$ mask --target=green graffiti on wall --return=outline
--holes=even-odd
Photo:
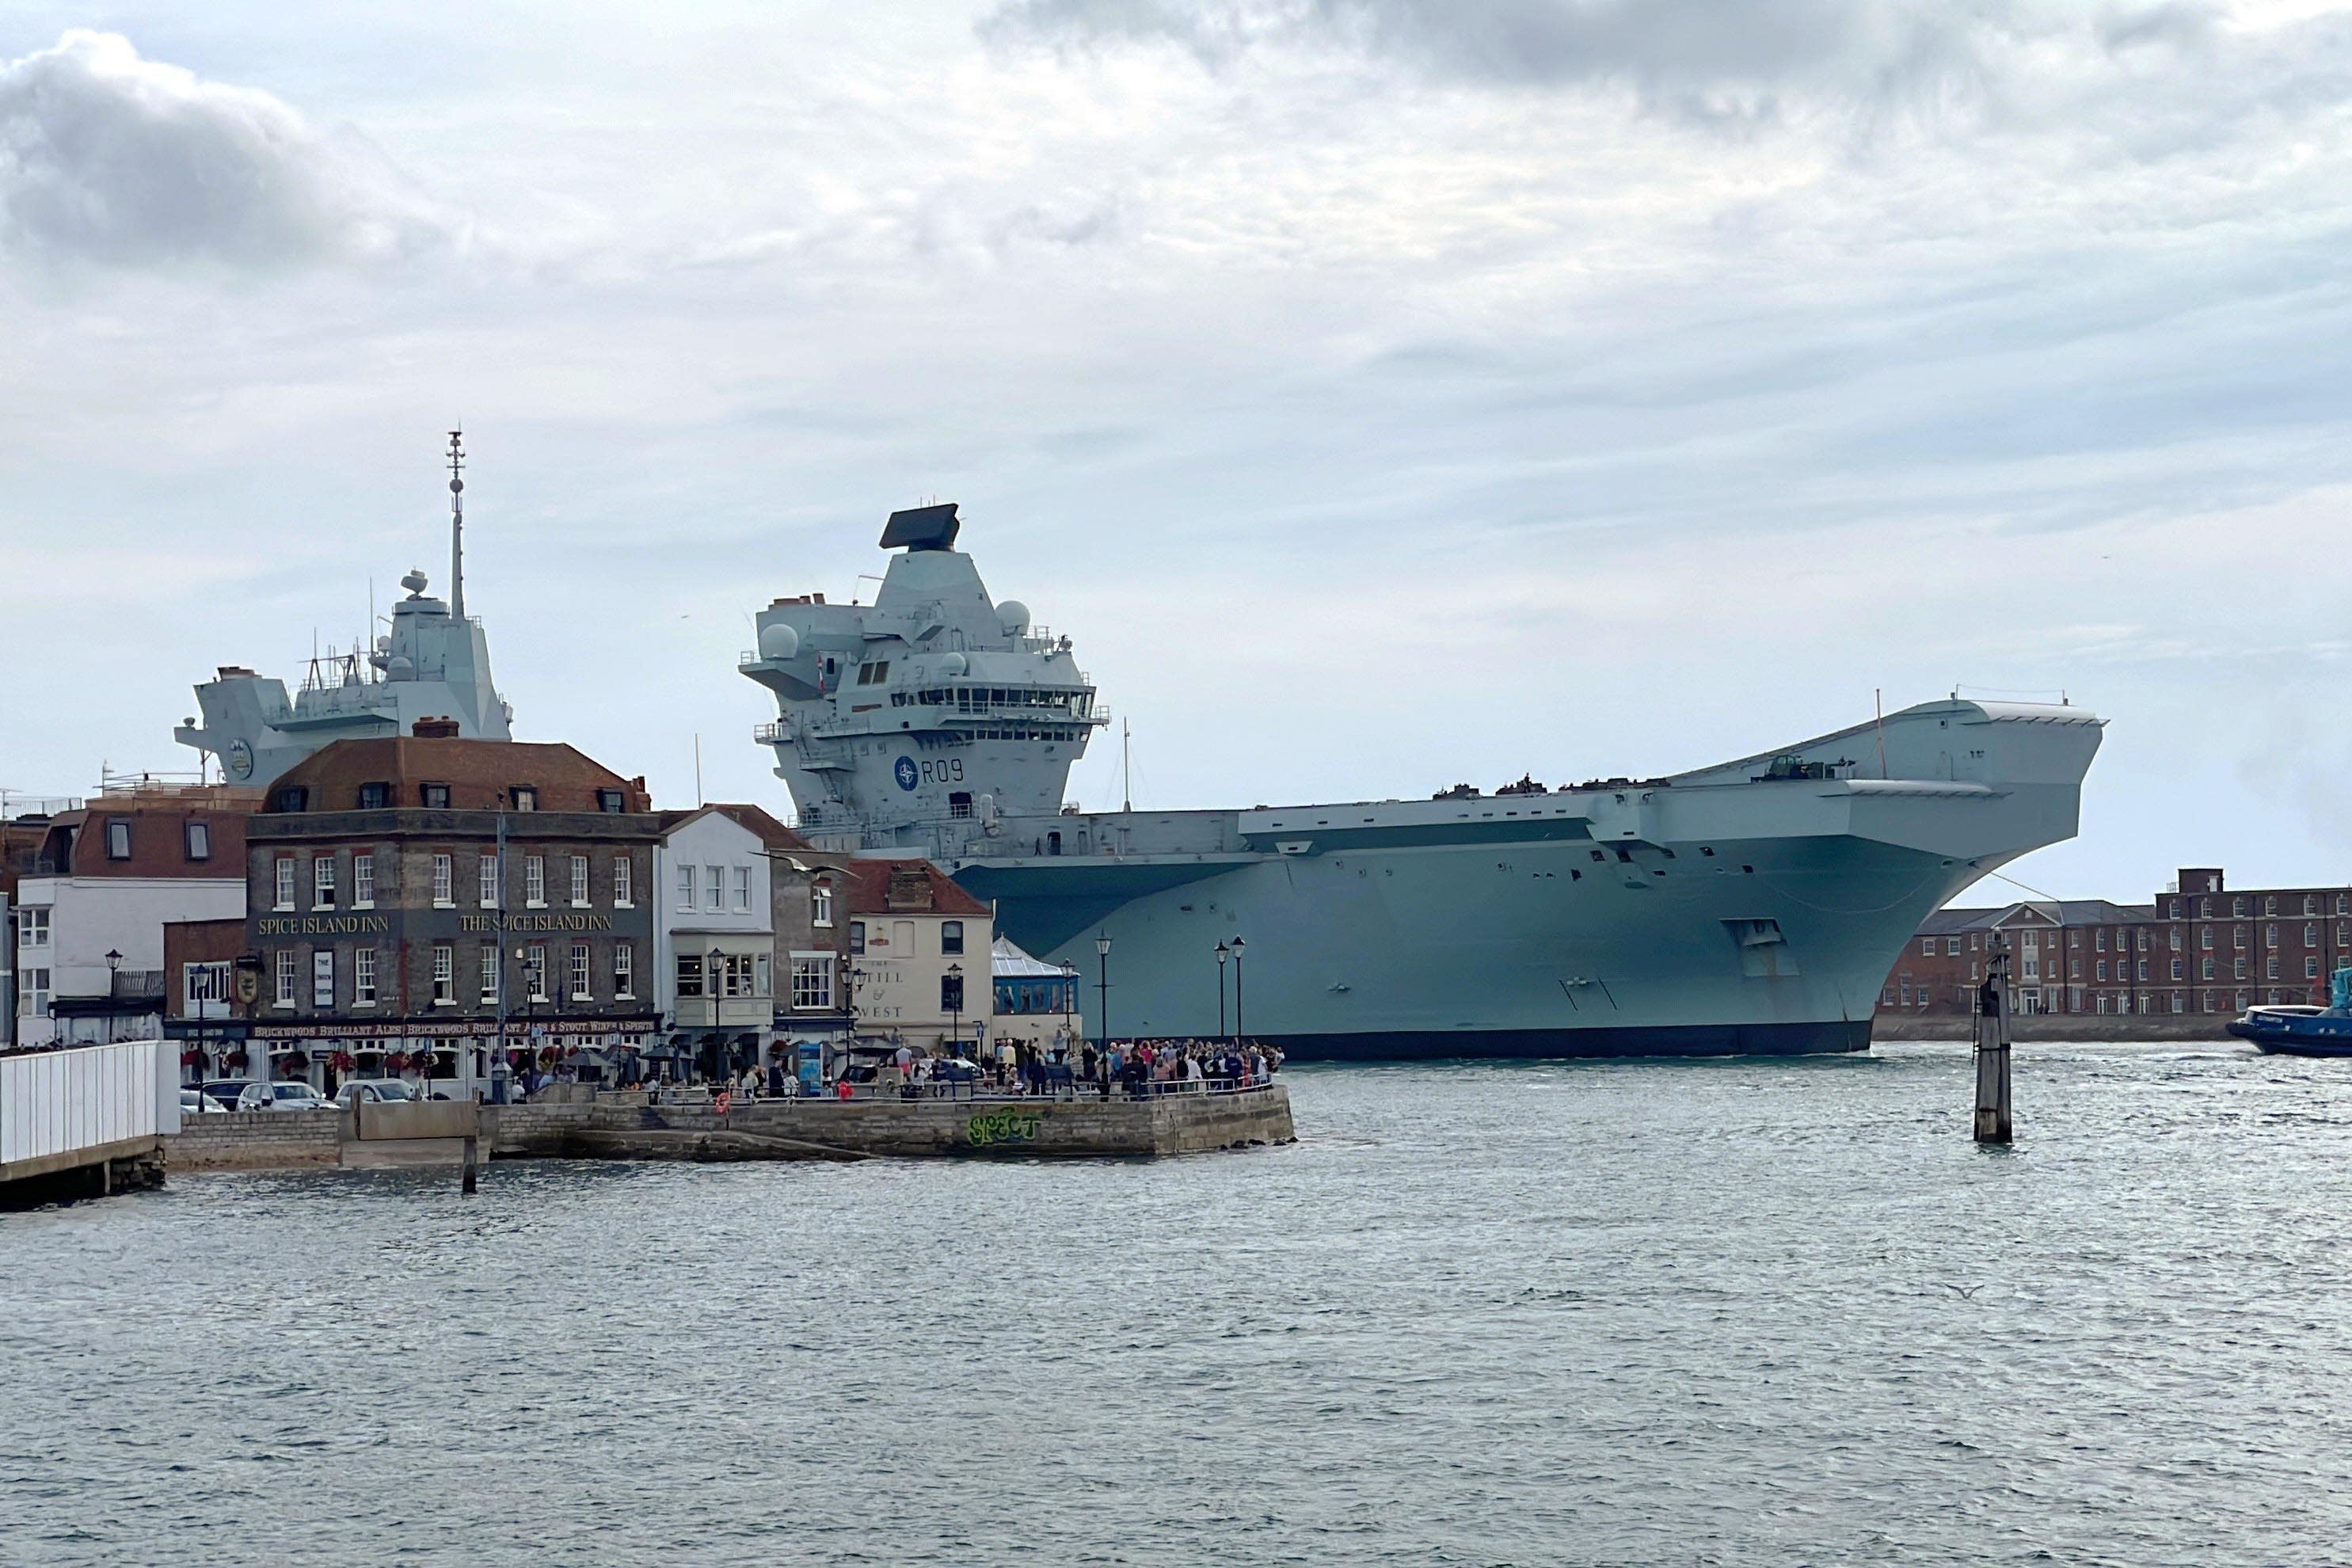
[[[997,1144],[1030,1143],[1035,1142],[1043,1116],[1040,1112],[1015,1110],[1008,1108],[975,1114],[970,1119],[969,1138],[971,1146],[978,1148]]]

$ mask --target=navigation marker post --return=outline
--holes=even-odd
[[[1989,942],[1987,975],[1979,990],[1975,1037],[1976,1096],[1973,1136],[1977,1142],[2007,1145],[2012,1142],[2011,1049],[2009,985],[2009,955],[2006,940],[1996,934]]]

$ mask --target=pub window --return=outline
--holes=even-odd
[[[545,858],[540,855],[526,856],[525,868],[525,890],[527,906],[535,908],[545,906]]]
[[[940,1010],[946,1012],[960,1012],[963,1006],[964,990],[964,977],[961,974],[949,974],[940,976]]]
[[[626,942],[618,942],[614,948],[614,994],[616,999],[627,1000],[633,997],[634,963],[632,944]]]
[[[849,951],[854,955],[863,955],[866,950],[866,923],[861,921],[851,921],[849,930]]]
[[[186,825],[186,858],[192,861],[205,861],[211,858],[209,823],[200,820],[191,820]]]
[[[357,804],[359,809],[381,809],[389,807],[391,803],[391,786],[389,783],[378,781],[362,783],[358,786]]]
[[[586,907],[590,901],[589,858],[585,854],[574,854],[570,857],[570,899],[574,907]]]
[[[451,801],[450,787],[446,783],[424,783],[420,787],[422,805],[427,809],[449,809]]]
[[[699,955],[681,952],[676,956],[676,995],[681,999],[698,999],[705,994],[705,960]]]
[[[275,861],[275,908],[281,910],[292,910],[295,906],[296,862],[289,857],[281,857]]]
[[[812,888],[812,925],[820,928],[830,928],[833,923],[833,891],[829,883],[818,882]]]
[[[353,949],[353,990],[354,1005],[372,1005],[376,1002],[376,950],[363,946]]]
[[[634,903],[633,873],[633,861],[626,853],[619,853],[614,857],[614,901],[616,908],[631,908]]]
[[[432,999],[435,1005],[445,1005],[453,1004],[455,1000],[454,972],[454,945],[447,943],[436,943],[432,950]]]
[[[332,909],[336,903],[337,863],[335,857],[330,854],[319,856],[314,861],[314,909]]]
[[[290,1007],[294,1005],[297,977],[297,956],[291,946],[278,949],[275,955],[274,974],[274,1000],[277,1006]]]
[[[584,942],[576,942],[571,944],[569,959],[570,994],[573,1001],[592,1000],[590,944]]]

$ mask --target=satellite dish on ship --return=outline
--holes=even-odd
[[[1019,601],[1008,600],[995,606],[1001,626],[1007,636],[1018,636],[1026,632],[1031,623],[1031,616],[1028,608]]]

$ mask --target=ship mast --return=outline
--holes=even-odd
[[[464,455],[461,443],[461,430],[450,430],[447,458],[451,477],[449,482],[452,515],[452,560],[450,598],[450,613],[453,620],[462,621],[465,616],[462,582],[462,502]]]

